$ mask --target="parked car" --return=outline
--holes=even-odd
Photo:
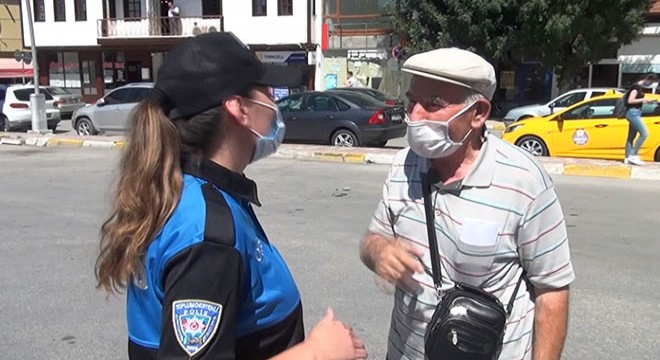
[[[346,87],[342,88],[338,88],[330,90],[331,91],[339,90],[340,91],[351,91],[364,94],[371,96],[384,103],[388,105],[397,106],[404,106],[404,101],[400,99],[395,98],[384,93],[378,90],[372,88],[360,87]]]
[[[629,122],[624,118],[615,118],[614,109],[617,99],[624,95],[618,93],[589,99],[576,104],[564,110],[545,117],[524,119],[508,126],[502,136],[503,140],[516,145],[537,156],[549,156],[610,159],[619,160],[624,159],[624,148],[628,134]],[[643,104],[642,109],[642,119],[649,131],[649,136],[638,153],[643,161],[660,161],[660,105],[656,102]],[[660,101],[660,95],[654,94],[648,94],[644,97]]]
[[[407,126],[404,121],[406,115],[404,107],[387,105],[369,96],[350,91],[335,90],[323,92],[305,92],[296,94],[280,99],[277,103],[282,112],[287,129],[285,135],[285,141],[325,144],[350,147],[355,146],[383,146],[391,139],[405,136]]]
[[[34,86],[16,85],[4,88],[0,88],[0,131],[27,130],[31,128],[32,118],[32,113],[30,105],[30,94],[34,93]],[[60,112],[55,106],[53,97],[41,86],[38,91],[45,96],[46,112],[46,120],[48,129],[55,130],[60,120]]]
[[[142,82],[140,83],[131,83],[114,89],[100,99],[93,105],[89,105],[81,108],[75,111],[72,117],[72,126],[79,135],[94,135],[104,131],[128,131],[128,119],[133,108],[143,99],[149,94],[154,85],[153,83]]]
[[[72,115],[74,111],[85,106],[85,103],[80,96],[71,93],[64,89],[64,88],[52,86],[44,86],[45,90],[53,97],[55,106],[60,112],[60,118],[66,120],[71,119]]]
[[[563,94],[545,104],[540,104],[530,105],[514,108],[508,111],[504,118],[505,121],[516,121],[528,118],[539,117],[546,116],[561,111],[570,106],[579,102],[598,96],[617,93],[625,93],[625,90],[617,88],[584,88],[570,91]]]

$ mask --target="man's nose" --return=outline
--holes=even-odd
[[[426,110],[419,103],[415,103],[410,107],[408,112],[409,114],[409,119],[411,122],[423,120],[426,116]]]

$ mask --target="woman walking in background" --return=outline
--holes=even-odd
[[[627,110],[625,116],[629,123],[629,130],[625,148],[625,155],[624,164],[642,165],[645,163],[639,159],[638,152],[648,135],[648,131],[642,120],[642,112],[641,108],[644,103],[654,102],[655,100],[644,99],[644,95],[648,87],[659,80],[655,74],[648,74],[640,79],[634,84],[625,96],[627,96],[626,104]],[[638,134],[639,136],[633,145],[633,142]]]

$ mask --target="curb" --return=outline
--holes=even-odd
[[[103,148],[107,149],[111,148],[122,149],[125,147],[125,141],[121,140],[116,141],[110,140],[91,140],[74,138],[60,137],[56,137],[52,135],[39,136],[27,136],[23,137],[20,135],[0,133],[0,144],[15,145],[22,145],[42,147],[54,147],[58,146],[63,147],[69,147],[78,148],[82,147],[93,148]]]
[[[649,180],[660,180],[660,168],[650,167],[635,167],[626,165],[614,164],[600,164],[562,163],[553,158],[539,158],[538,161],[550,175],[560,175],[622,179]],[[358,152],[354,153],[330,152],[316,152],[298,151],[287,149],[278,151],[274,156],[276,158],[320,161],[361,164],[373,164],[390,165],[395,157],[396,153],[380,153]]]
[[[550,175],[561,175],[644,180],[660,180],[660,167],[654,166],[636,167],[613,162],[600,161],[600,163],[580,163],[581,160],[569,159],[560,162],[557,158],[538,158],[538,162],[543,166]],[[302,149],[284,144],[273,157],[277,158],[355,164],[375,164],[390,165],[399,149],[370,149],[366,148],[362,151],[354,151],[329,147],[319,147],[311,146],[307,149]],[[127,143],[122,140],[92,140],[75,138],[57,137],[52,135],[40,136],[22,136],[18,134],[0,133],[0,144],[46,147],[92,148],[115,149],[123,149]],[[505,126],[501,122],[493,121],[501,125],[493,124],[493,129],[497,130],[497,126]]]

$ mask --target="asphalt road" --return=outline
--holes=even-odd
[[[98,245],[98,230],[109,201],[108,184],[114,180],[117,151],[98,149],[43,148],[0,146],[0,306],[0,359],[125,359],[127,354],[123,297],[106,297],[94,287],[92,268]],[[564,359],[660,359],[660,277],[658,231],[660,188],[657,182],[624,181],[590,178],[557,177],[556,181],[567,218],[577,279],[572,288],[570,329]],[[270,159],[259,163],[247,172],[260,184],[260,197],[264,206],[257,211],[272,240],[284,254],[301,289],[308,331],[328,306],[333,306],[339,317],[353,324],[357,332],[366,342],[372,359],[383,359],[392,298],[377,291],[370,274],[359,262],[357,248],[381,191],[381,184],[387,170],[386,166],[335,164]]]

